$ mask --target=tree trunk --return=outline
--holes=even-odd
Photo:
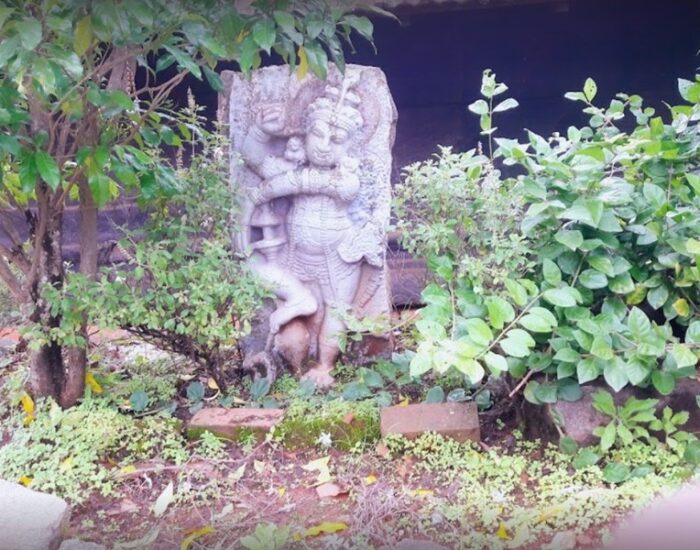
[[[39,223],[34,237],[33,266],[29,281],[31,298],[34,305],[32,321],[37,322],[46,332],[61,325],[61,316],[53,314],[43,295],[45,286],[50,285],[57,289],[62,288],[65,278],[62,254],[62,207],[51,208],[51,194],[44,184],[39,184],[37,202],[39,211],[38,216]],[[57,342],[49,342],[32,353],[28,389],[35,396],[51,396],[63,407],[71,407],[83,396],[86,359],[85,350],[67,350]]]

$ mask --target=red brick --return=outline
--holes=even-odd
[[[462,442],[469,440],[480,441],[480,431],[476,403],[469,403],[446,403],[430,404],[424,403],[405,406],[395,406],[383,408],[381,412],[381,433],[383,437],[391,433],[400,434],[410,439],[416,438],[423,433],[431,431],[456,440]]]
[[[219,436],[228,438],[235,439],[244,431],[250,431],[260,433],[265,433],[283,419],[284,409],[263,409],[243,408],[229,409],[216,407],[218,408],[205,408],[196,413],[189,422],[187,431],[190,438],[196,438],[204,431],[209,431]]]

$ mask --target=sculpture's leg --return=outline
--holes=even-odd
[[[319,337],[326,309],[323,298],[323,293],[318,285],[311,283],[309,288],[316,300],[318,305],[317,311],[314,315],[310,316],[307,325],[310,337],[309,346],[309,355],[314,358],[318,359],[319,347]]]
[[[322,287],[325,309],[325,314],[319,331],[318,350],[318,364],[307,372],[304,378],[311,380],[319,387],[329,387],[334,381],[331,373],[340,354],[339,341],[341,335],[345,329],[344,321],[332,310],[334,304],[351,307],[356,294],[360,276],[360,266],[356,264],[342,281],[335,293],[324,285]]]

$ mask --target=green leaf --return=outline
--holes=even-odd
[[[696,466],[700,465],[700,440],[695,440],[689,442],[684,453],[684,460]]]
[[[521,318],[518,322],[526,329],[532,332],[543,333],[547,333],[552,331],[553,327],[547,320],[540,316],[533,314],[527,314]]]
[[[40,44],[42,37],[42,26],[39,20],[32,17],[28,17],[18,22],[15,25],[17,31],[22,45],[26,50],[33,50]]]
[[[347,15],[343,18],[342,23],[348,24],[367,40],[372,42],[374,28],[371,20],[363,16]]]
[[[646,297],[647,301],[654,309],[658,309],[664,306],[669,297],[669,291],[667,287],[663,284],[659,286],[648,291]]]
[[[674,343],[671,354],[678,368],[689,367],[694,367],[698,362],[698,358],[690,349],[686,344]]]
[[[591,358],[587,358],[580,362],[577,366],[577,377],[580,384],[583,384],[589,381],[595,380],[600,374],[600,370],[595,360]]]
[[[571,378],[566,378],[557,381],[557,396],[559,400],[569,401],[572,402],[580,400],[583,395],[583,392],[578,382]]]
[[[652,373],[652,383],[656,390],[663,395],[670,395],[675,388],[675,378],[671,373],[663,371],[657,370]]]
[[[595,199],[587,199],[579,198],[570,207],[558,214],[558,219],[563,219],[581,222],[592,227],[597,228],[602,216],[604,208],[602,201]]]
[[[614,277],[616,275],[614,267],[612,261],[608,257],[602,256],[589,256],[587,260],[590,266],[596,270],[610,277]]]
[[[624,363],[620,361],[611,361],[604,367],[604,378],[607,384],[616,392],[618,392],[627,385],[629,381],[625,369]]]
[[[219,75],[214,71],[205,65],[202,68],[206,79],[212,88],[217,92],[222,93],[224,89],[223,83]]]
[[[441,403],[445,401],[445,394],[443,388],[439,386],[435,386],[430,388],[426,394],[425,403]]]
[[[591,269],[587,269],[580,273],[579,280],[582,286],[586,288],[593,289],[599,289],[604,288],[608,285],[608,280],[606,276],[602,273],[598,271]]]
[[[526,289],[522,285],[517,282],[510,279],[506,279],[504,283],[509,292],[511,297],[515,303],[519,306],[523,306],[527,304],[528,297]]]
[[[91,46],[93,37],[92,22],[90,14],[79,19],[75,26],[73,47],[78,56],[83,56]]]
[[[187,397],[190,401],[195,402],[201,401],[204,397],[205,393],[205,388],[203,384],[199,381],[195,381],[188,384],[186,392]],[[251,392],[252,394],[252,387]]]
[[[49,154],[42,150],[35,151],[34,158],[35,164],[40,176],[52,190],[56,190],[60,184],[61,176],[59,168],[54,159]]]
[[[256,44],[263,50],[269,53],[276,40],[276,31],[274,22],[270,19],[267,18],[256,21],[252,28],[252,37]]]
[[[476,344],[487,345],[493,340],[493,333],[489,327],[482,319],[476,318],[471,318],[463,322],[467,330],[469,336]]]
[[[138,413],[145,411],[149,404],[150,399],[147,393],[143,389],[135,392],[130,396],[129,400],[131,408],[133,412]]]
[[[586,79],[583,88],[583,92],[586,98],[589,102],[593,101],[597,94],[597,86],[594,80],[590,77]]]
[[[646,339],[651,333],[651,324],[645,313],[640,309],[634,306],[629,314],[627,323],[632,338],[635,342],[640,343]]]
[[[558,350],[554,357],[554,361],[559,361],[567,363],[578,363],[581,359],[581,355],[576,351],[569,347]]]
[[[511,322],[515,317],[515,312],[510,303],[500,297],[494,296],[486,299],[486,305],[491,326],[497,329],[502,329],[506,323]]]
[[[592,449],[588,448],[582,448],[574,459],[572,463],[575,469],[579,470],[584,468],[593,466],[600,461],[601,457],[595,453]]]
[[[621,463],[611,462],[603,469],[603,479],[610,484],[618,484],[623,482],[630,478],[631,471],[629,466]]]
[[[685,342],[693,344],[700,344],[700,321],[692,321],[688,326],[685,336]]]
[[[488,105],[485,100],[479,99],[469,105],[468,106],[469,111],[481,116],[482,115],[487,115],[489,110]]]
[[[548,404],[552,404],[557,402],[557,398],[558,388],[557,384],[553,383],[541,383],[534,389],[534,393],[537,399],[541,403]]]
[[[593,341],[591,347],[590,352],[597,357],[604,360],[609,360],[613,358],[614,354],[611,346],[608,340],[603,336],[596,336]]]
[[[592,403],[594,408],[598,411],[608,416],[614,417],[616,413],[616,409],[612,395],[608,392],[604,390],[597,390],[592,397]]]
[[[368,398],[372,395],[370,390],[364,383],[360,382],[352,382],[343,386],[342,394],[342,398],[346,401],[356,401]]]
[[[519,106],[519,103],[514,98],[509,98],[502,101],[496,105],[493,109],[494,113],[506,111],[515,108]]]
[[[367,368],[362,368],[360,371],[360,375],[361,379],[368,387],[373,388],[382,388],[384,385],[384,381],[379,373]]]
[[[164,49],[171,54],[176,61],[179,67],[190,72],[192,75],[201,80],[202,74],[201,69],[194,59],[187,53],[178,48],[165,45]]]
[[[548,259],[544,259],[542,265],[543,271],[543,275],[546,282],[552,286],[558,286],[562,279],[561,276],[561,272],[558,266],[552,261]]]
[[[543,298],[548,302],[556,306],[567,308],[576,306],[577,302],[578,294],[572,287],[563,287],[562,288],[548,289],[543,294]]]
[[[485,354],[483,358],[484,362],[489,368],[493,372],[506,372],[508,369],[508,364],[506,358],[498,354],[489,351]]]
[[[559,444],[559,450],[564,454],[574,456],[578,450],[578,443],[574,439],[569,436],[565,436],[560,439]]]
[[[410,375],[413,377],[419,377],[432,369],[432,355],[428,352],[423,351],[419,350],[413,357],[410,362]]]
[[[470,358],[464,358],[460,357],[454,362],[454,366],[463,374],[467,376],[472,384],[475,384],[482,380],[485,374],[484,370],[480,363],[474,359]]]
[[[603,452],[606,452],[614,445],[616,437],[616,426],[614,421],[608,424],[602,431],[600,443],[600,447]]]

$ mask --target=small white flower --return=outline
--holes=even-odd
[[[324,448],[330,448],[332,445],[332,439],[330,434],[326,432],[322,432],[318,438],[316,442],[319,445]]]

